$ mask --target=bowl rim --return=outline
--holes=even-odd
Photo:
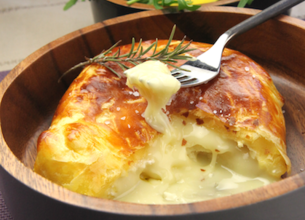
[[[102,212],[118,214],[118,210],[120,210],[119,214],[148,216],[149,215],[162,216],[169,215],[174,216],[217,211],[241,207],[271,199],[295,190],[305,185],[305,172],[299,173],[263,187],[230,196],[218,198],[210,200],[186,204],[160,205],[153,205],[129,203],[118,201],[102,199],[83,195],[73,192],[46,179],[34,172],[23,164],[12,152],[4,139],[2,131],[2,127],[0,127],[1,134],[0,137],[0,165],[13,177],[31,189],[52,199],[71,205],[86,209]],[[152,16],[161,16],[168,13],[158,10],[146,12],[141,12],[137,14],[138,16],[127,15],[120,17],[107,20],[103,22],[97,23],[73,32],[57,39],[39,49],[27,57],[19,64],[4,78],[0,84],[0,97],[1,103],[6,91],[12,82],[27,68],[41,56],[51,51],[58,46],[67,42],[72,39],[89,33],[98,29],[113,25],[119,23]],[[253,15],[260,10],[229,7],[210,6],[199,9],[197,13],[230,13],[248,15]],[[283,15],[275,18],[284,23],[296,26],[305,30],[305,22],[298,19]]]

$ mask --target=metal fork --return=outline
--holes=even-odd
[[[196,86],[207,82],[217,76],[220,70],[221,59],[224,48],[228,41],[234,37],[247,31],[254,27],[283,12],[284,11],[289,9],[299,3],[305,0],[282,0],[253,16],[238,24],[230,29],[220,36],[214,45],[207,51],[201,55],[197,57],[196,61],[188,61],[180,67],[190,71],[185,71],[177,69],[172,71],[172,75],[180,81],[182,88]]]

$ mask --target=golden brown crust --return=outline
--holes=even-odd
[[[63,97],[54,116],[50,129],[42,133],[38,140],[38,154],[35,164],[34,170],[49,179],[70,189],[84,194],[102,197],[111,198],[107,190],[115,180],[132,166],[140,161],[144,154],[143,150],[154,136],[159,134],[148,125],[142,115],[147,105],[146,100],[126,86],[126,79],[121,70],[114,64],[109,64],[121,74],[121,79],[100,65],[92,64],[84,69],[71,85]],[[281,110],[283,99],[274,86],[270,77],[259,65],[241,53],[226,49],[222,61],[221,72],[217,77],[208,83],[200,86],[180,90],[173,98],[171,105],[166,108],[172,114],[181,114],[184,118],[190,114],[195,115],[201,123],[210,128],[215,129],[226,136],[244,145],[248,146],[263,167],[276,176],[281,175],[290,170],[290,162],[286,154],[284,117]],[[188,53],[197,56],[208,49],[210,45],[202,43],[193,43],[192,46],[199,49]],[[126,45],[120,48],[122,53],[129,51],[131,45]],[[148,41],[141,44],[147,48],[153,41]],[[160,40],[158,44],[160,48],[168,42]],[[178,42],[174,42],[173,47]]]
[[[291,169],[290,161],[286,154],[286,131],[284,118],[282,112],[282,107],[285,101],[274,85],[270,76],[261,66],[246,56],[236,51],[225,49],[223,55],[220,73],[217,77],[208,83],[197,87],[182,89],[178,92],[168,109],[172,113],[185,113],[186,111],[203,119],[214,119],[212,123],[205,123],[205,126],[212,128],[217,127],[218,131],[248,147],[255,152],[253,156],[257,157],[260,165],[270,173],[276,176],[280,176]],[[210,46],[202,43],[193,43],[192,45],[204,52]]]
[[[276,89],[271,78],[263,68],[246,56],[236,51],[226,49],[223,54],[220,75],[208,83],[195,88],[181,89],[177,96],[176,101],[171,106],[172,109],[181,109],[183,104],[187,110],[191,110],[196,107],[213,117],[216,117],[225,124],[232,125],[254,129],[260,125],[264,126],[276,136],[280,137],[285,142],[285,127],[283,123],[283,117],[281,109],[284,103],[283,98]],[[202,47],[201,43],[194,43],[195,46]],[[189,99],[182,99],[187,96]],[[199,100],[200,96],[203,99]]]

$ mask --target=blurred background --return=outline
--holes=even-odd
[[[94,23],[89,0],[85,2],[80,2],[70,9],[66,11],[63,10],[64,5],[69,0],[0,0],[0,71],[10,70],[26,57],[41,47],[54,40],[66,34]]]
[[[64,5],[69,0],[0,0],[0,71],[5,71],[10,70],[26,57],[41,47],[54,40],[64,35],[94,23],[90,2],[88,1],[83,2],[79,0],[78,3],[66,11],[63,10]],[[304,2],[297,6],[296,6],[290,11],[290,15],[301,19],[305,19],[305,2]],[[264,0],[253,0],[256,1],[266,1]]]

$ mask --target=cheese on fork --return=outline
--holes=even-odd
[[[171,73],[165,64],[159,61],[147,61],[132,68],[126,71],[125,72],[127,76],[127,85],[131,88],[136,87],[141,95],[148,101],[148,105],[144,113],[144,116],[147,123],[156,130],[162,133],[170,129],[169,125],[169,121],[165,113],[162,111],[171,98],[180,88],[180,82],[171,75]]]
[[[147,153],[146,164],[142,166],[136,166],[131,169],[126,176],[120,177],[114,184],[112,188],[112,192],[116,200],[139,203],[158,204],[184,203],[200,201],[241,192],[256,188],[278,180],[277,178],[269,176],[264,170],[260,169],[256,160],[252,158],[249,151],[246,147],[240,146],[234,141],[222,136],[216,132],[206,128],[191,117],[185,119],[180,116],[176,116],[172,115],[170,120],[162,110],[171,97],[179,90],[180,84],[170,73],[166,66],[160,62],[156,61],[149,61],[133,68],[127,71],[127,85],[131,88],[136,87],[139,91],[141,95],[147,99],[148,105],[144,115],[147,122],[154,128],[163,133],[159,135],[151,142]]]

